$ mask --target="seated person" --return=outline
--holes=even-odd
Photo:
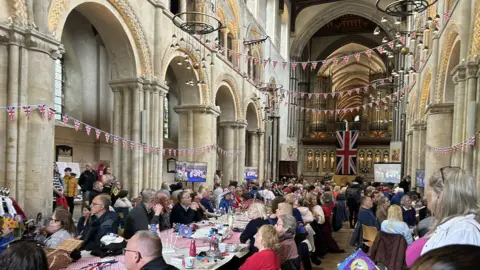
[[[57,208],[53,214],[51,219],[49,225],[41,230],[40,231],[41,235],[49,236],[41,241],[45,247],[51,248],[55,248],[59,245],[65,240],[71,238],[75,237],[76,229],[71,214],[66,210],[61,208]]]
[[[49,266],[45,251],[42,247],[33,241],[23,240],[15,241],[9,244],[7,249],[1,254],[0,259],[0,269],[5,270],[48,270]]]
[[[103,187],[104,189],[103,183],[99,181],[95,181],[93,185],[93,189],[89,194],[89,205],[91,205],[93,200],[95,197],[103,192]]]
[[[242,270],[276,270],[280,269],[280,263],[277,255],[275,251],[277,247],[278,243],[278,235],[275,229],[272,225],[264,225],[260,227],[255,237],[255,246],[260,251],[255,253],[247,259],[243,265],[238,269]]]
[[[90,209],[91,208],[87,206],[82,208],[82,215],[79,219],[77,223],[77,235],[81,235],[89,222],[91,214]]]
[[[258,230],[261,226],[269,224],[268,218],[265,207],[262,203],[257,202],[250,205],[247,213],[250,220],[243,231],[240,236],[240,243],[246,243],[249,239],[250,248],[250,252],[256,252],[259,250],[254,246],[255,241],[254,237]]]
[[[381,227],[381,231],[392,234],[398,234],[402,235],[405,239],[409,246],[413,241],[412,234],[407,224],[403,221],[403,217],[401,208],[397,205],[391,205],[388,210],[388,215],[386,220],[382,222]]]
[[[362,225],[375,227],[378,229],[376,230],[380,229],[380,227],[377,220],[375,215],[371,209],[373,205],[373,199],[367,196],[363,196],[361,199],[361,206],[358,215],[358,221],[360,221]]]
[[[234,207],[234,200],[233,202],[231,191],[227,189],[225,189],[225,190],[222,194],[222,198],[219,205],[219,208],[222,209],[227,213]]]
[[[243,208],[243,202],[246,200],[242,197],[243,193],[243,188],[241,187],[237,187],[235,190],[234,199],[234,203],[233,205],[235,209],[238,209]]]
[[[101,244],[100,240],[102,237],[111,233],[118,234],[118,217],[116,213],[109,210],[110,206],[110,196],[106,194],[100,194],[93,199],[91,206],[91,215],[90,220],[85,229],[80,237],[84,243],[84,249],[88,251],[92,250],[94,248],[99,248]]]
[[[275,226],[275,228],[279,236],[279,245],[276,251],[281,265],[299,265],[301,263],[296,261],[299,256],[296,244],[294,238],[297,224],[296,223],[296,219],[291,215],[283,215],[279,217],[279,218]]]
[[[167,264],[164,259],[162,253],[162,243],[160,238],[155,233],[148,231],[142,231],[144,230],[138,232],[127,242],[127,246],[124,250],[125,254],[124,258],[125,264],[127,270],[137,270],[160,269],[164,270],[177,269],[177,268]]]
[[[190,224],[194,222],[200,221],[202,217],[200,212],[198,210],[199,205],[195,202],[192,203],[192,198],[189,192],[185,191],[181,191],[178,195],[177,199],[178,203],[173,206],[170,216],[170,221],[173,226],[174,223],[183,224]]]
[[[164,211],[163,206],[159,202],[159,201],[156,197],[156,191],[152,189],[146,189],[141,192],[141,202],[134,207],[128,215],[125,226],[124,237],[129,240],[137,231],[144,230],[148,230],[148,224],[157,225],[158,223],[160,231],[169,227],[169,224],[162,224],[163,219],[160,218]]]
[[[207,190],[203,193],[201,201],[200,202],[205,208],[206,211],[210,213],[214,213],[215,212],[215,208],[212,201],[211,196],[212,198],[212,193],[208,190]]]

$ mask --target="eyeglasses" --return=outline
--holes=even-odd
[[[123,249],[123,255],[125,255],[127,251],[128,252],[132,252],[137,253],[140,259],[142,258],[142,256],[140,252],[135,250],[125,249]]]
[[[93,203],[90,205],[95,206],[100,206],[104,204],[97,203]]]
[[[445,183],[444,170],[447,169],[461,169],[461,167],[457,166],[447,166],[440,168],[440,169],[442,180],[442,182]]]

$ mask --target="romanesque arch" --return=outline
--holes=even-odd
[[[425,76],[424,79],[421,96],[420,98],[418,111],[419,113],[417,117],[417,119],[424,119],[425,117],[425,111],[427,103],[428,99],[429,101],[431,79],[431,75],[430,71],[427,71]]]
[[[238,94],[239,89],[238,84],[237,84],[235,79],[232,75],[225,73],[224,73],[219,76],[218,75],[215,85],[217,90],[215,94],[216,97],[219,90],[220,90],[220,86],[224,85],[228,86],[229,90],[230,91],[234,101],[234,109],[236,117],[235,119],[243,119],[243,115],[244,115],[241,108],[241,102],[239,92]],[[218,101],[217,98],[216,101]]]
[[[446,86],[445,81],[447,73],[447,67],[449,66],[449,62],[451,55],[452,49],[455,41],[459,33],[458,27],[452,22],[451,22],[446,30],[444,43],[442,45],[441,49],[442,53],[441,53],[438,73],[437,78],[437,84],[435,96],[435,102],[438,103],[442,102],[444,99],[444,95]]]
[[[247,122],[247,130],[256,130],[261,128],[260,124],[261,122],[260,116],[258,112],[258,108],[254,101],[250,101],[247,105],[245,109],[245,114]]]

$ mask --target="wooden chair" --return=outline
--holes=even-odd
[[[362,230],[363,244],[371,248],[373,244],[378,233],[378,231],[376,227],[370,226],[366,226],[362,224]]]

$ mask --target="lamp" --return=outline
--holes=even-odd
[[[438,22],[440,19],[440,15],[438,14],[436,14],[434,20],[436,22]]]
[[[401,24],[401,20],[400,19],[396,19],[394,24],[398,25]]]
[[[426,21],[428,22],[426,23],[432,23],[433,21],[432,17],[429,16]]]
[[[381,20],[382,23],[384,23],[388,21],[385,17],[382,17]]]
[[[375,35],[379,35],[381,31],[379,27],[377,26],[374,30],[373,34]]]
[[[387,37],[385,37],[382,39],[382,43],[387,43],[388,41]]]

